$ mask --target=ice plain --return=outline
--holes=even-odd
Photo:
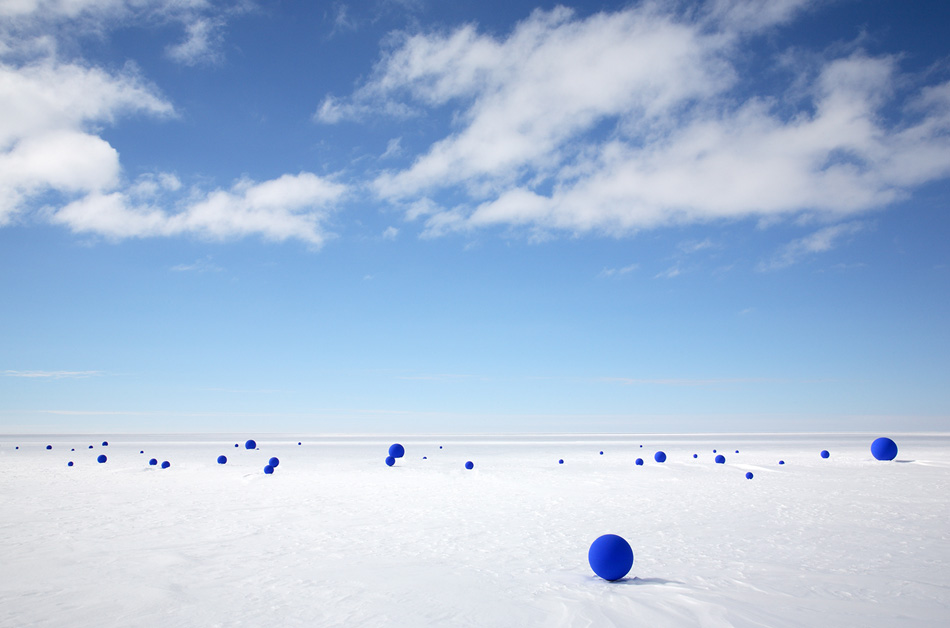
[[[0,523],[0,626],[743,626],[950,626],[950,434],[889,434],[901,447],[895,462],[874,461],[869,448],[875,434],[373,436],[272,434],[218,434],[210,435],[0,435],[0,489],[4,502]],[[605,532],[624,536],[634,549],[635,562],[626,579],[611,583],[595,577],[586,560],[590,542]],[[383,462],[391,443],[402,442],[407,454],[390,468]],[[273,455],[281,460],[272,476],[261,471]],[[172,463],[168,470],[147,464],[152,457]],[[256,438],[258,450],[244,450],[245,438]],[[656,450],[668,453],[666,464],[653,462]],[[713,448],[726,456],[726,464],[714,464]]]

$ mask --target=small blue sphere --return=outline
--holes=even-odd
[[[641,466],[645,463],[644,462],[642,458],[637,458],[635,462],[635,463],[637,466]]]
[[[601,450],[599,453],[599,455],[603,455],[605,453]]]
[[[270,465],[265,465],[262,471],[266,474],[273,474],[274,472],[274,467]]]
[[[735,450],[736,455],[737,454],[740,453],[739,450]]]
[[[47,450],[51,450],[52,448],[52,446],[51,445],[47,445],[46,448]]]
[[[783,465],[785,464],[784,460],[780,460],[778,463],[779,465]]]
[[[217,459],[217,463],[220,464],[226,464],[227,462],[227,457],[224,455],[219,455]]]
[[[887,461],[893,460],[897,457],[898,449],[897,445],[891,438],[881,437],[873,441],[871,447],[871,451],[874,458],[878,460]]]
[[[268,464],[273,467],[275,468],[279,466],[280,462],[278,458],[276,457],[271,457],[269,460]]]
[[[628,542],[620,536],[612,534],[607,534],[599,537],[591,544],[588,555],[589,564],[597,576],[609,581],[616,581],[627,575],[632,567],[634,561],[634,557],[632,549]]]
[[[716,454],[714,453],[717,453],[717,451],[718,450],[714,449],[713,448],[712,453]]]
[[[559,459],[558,464],[564,465],[562,464],[564,464],[564,460],[563,459]]]
[[[70,467],[74,466],[74,463],[71,461],[70,460],[67,464],[68,467]]]
[[[104,441],[100,444],[103,446],[107,446],[110,444],[106,441]]]
[[[400,443],[395,443],[390,446],[389,451],[389,455],[395,458],[402,458],[405,454],[405,449]]]
[[[237,448],[239,447],[239,444],[237,443],[235,443],[234,447]]]
[[[392,467],[395,463],[395,458],[392,456],[387,456],[385,460],[386,465]]]
[[[170,467],[170,462],[168,461],[163,461],[161,464],[161,468],[164,469],[166,469]]]
[[[724,464],[725,462],[725,457],[720,454],[715,457],[715,462],[718,464]]]
[[[693,458],[695,459],[699,457],[698,456],[697,454],[693,454]]]
[[[75,451],[75,448],[71,448],[71,451]]]
[[[256,449],[257,445],[255,440],[251,439],[250,439],[246,441],[245,446],[246,450],[251,450]]]
[[[89,449],[93,449],[94,448],[93,445],[89,445],[88,447]]]
[[[149,465],[154,466],[158,464],[158,463],[157,459],[153,458],[149,460]]]
[[[754,477],[752,472],[747,472],[745,475],[746,479],[751,479]]]
[[[140,450],[140,454],[144,454],[144,450]]]
[[[102,454],[97,457],[97,462],[101,464],[101,463],[105,463],[107,460],[107,459],[106,455]]]
[[[821,458],[825,459],[829,458],[830,454],[827,450],[822,450],[820,453]]]
[[[464,466],[465,466],[466,469],[470,470],[474,468],[474,463],[471,461],[467,461]]]
[[[427,459],[427,456],[423,456],[422,459],[425,460]]]
[[[667,457],[664,451],[657,451],[654,456],[655,461],[659,463],[663,463],[666,461]]]
[[[298,446],[302,445],[302,443],[300,442],[298,442]]]

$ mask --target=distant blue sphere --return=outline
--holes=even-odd
[[[607,534],[599,537],[591,544],[588,555],[589,564],[597,576],[609,581],[616,581],[627,575],[632,567],[634,561],[634,557],[632,549],[628,542],[620,536],[612,534]]]
[[[273,467],[275,468],[279,466],[280,462],[278,458],[276,457],[271,457],[269,460],[268,464]]]
[[[163,461],[161,464],[161,468],[164,469],[166,469],[170,467],[170,462],[168,461]]]
[[[874,458],[878,460],[887,461],[893,460],[897,457],[898,449],[897,445],[891,438],[881,437],[873,441],[871,447],[871,451]]]
[[[227,462],[227,457],[224,455],[219,455],[217,458],[217,463],[220,464],[226,464]]]
[[[257,445],[255,440],[251,439],[250,439],[246,441],[245,446],[246,450],[251,450],[256,449]]]
[[[717,451],[718,450],[714,449],[713,448],[712,453],[716,454],[714,453],[717,453]]]
[[[718,464],[724,464],[725,462],[725,457],[720,454],[715,457],[715,462]]]
[[[637,466],[641,466],[645,463],[644,462],[642,458],[637,458],[635,462],[635,463]]]
[[[747,472],[745,475],[746,479],[751,479],[754,477],[752,472]]]
[[[654,456],[655,461],[659,463],[663,463],[666,461],[667,457],[664,451],[657,451]]]
[[[239,447],[239,444],[237,443],[235,443],[234,447],[237,448]]]
[[[266,474],[273,474],[274,472],[274,467],[270,465],[265,465],[262,471]]]
[[[784,460],[780,460],[778,463],[779,465],[783,465],[785,464]]]
[[[444,448],[441,446],[439,446],[440,451],[442,449]]]
[[[94,448],[93,445],[89,445],[88,447],[89,449],[93,449]]]
[[[427,459],[427,456],[423,456],[422,459],[425,460]]]
[[[107,460],[107,456],[103,454],[97,457],[97,462],[101,464],[101,463],[105,463]]]
[[[46,448],[47,450],[51,450],[52,448],[52,446],[51,445],[47,445]]]
[[[825,459],[829,458],[830,454],[827,450],[822,450],[820,453],[821,458]]]
[[[149,465],[154,466],[158,464],[158,463],[157,459],[153,458],[149,460]]]
[[[302,442],[298,442],[298,446],[302,445]]]
[[[599,455],[603,455],[605,453],[601,450],[599,453]]]
[[[564,460],[563,459],[559,459],[558,464],[564,464]]]
[[[740,453],[738,449],[736,450],[735,451],[736,454]]]
[[[697,454],[693,454],[693,458],[695,459],[699,457],[698,456]]]
[[[75,451],[75,448],[71,448],[71,451]]]
[[[392,467],[395,463],[395,458],[392,456],[387,456],[385,460],[386,465]]]
[[[103,446],[107,446],[110,444],[106,441],[104,441],[100,444]]]
[[[470,470],[474,468],[474,463],[471,461],[467,461],[464,466],[465,466],[466,469]]]
[[[67,464],[68,467],[70,467],[74,466],[74,463],[71,461],[70,460]]]
[[[144,454],[144,450],[140,450],[140,454]]]
[[[405,454],[405,449],[400,443],[395,443],[390,446],[389,451],[389,455],[395,458],[402,458]]]

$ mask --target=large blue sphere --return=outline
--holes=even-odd
[[[166,469],[170,467],[170,462],[168,461],[163,461],[161,464],[161,468],[164,469]]]
[[[395,458],[392,456],[387,456],[385,460],[386,465],[392,467],[395,463]]]
[[[149,460],[149,465],[154,466],[158,464],[158,463],[157,459],[153,458]]]
[[[634,556],[632,549],[628,542],[620,536],[612,534],[606,534],[598,538],[591,544],[588,555],[589,563],[595,574],[608,581],[616,581],[627,575],[632,567]]]
[[[245,446],[246,449],[251,450],[256,449],[257,445],[255,440],[251,439],[250,439],[246,441]]]
[[[654,458],[656,462],[660,463],[664,463],[666,461],[667,457],[664,451],[657,451],[655,454]]]
[[[274,470],[273,466],[269,465],[265,465],[263,469],[264,473],[267,474],[273,474]]]
[[[641,466],[645,463],[644,462],[642,458],[637,458],[635,462],[635,463],[637,466]]]
[[[280,462],[278,458],[276,457],[271,457],[269,460],[268,464],[273,467],[275,468],[279,466]]]
[[[753,477],[754,477],[752,472],[747,472],[745,475],[746,479],[753,479]]]
[[[224,455],[219,455],[217,459],[217,463],[220,464],[226,464],[227,462],[227,457]]]
[[[405,454],[405,449],[400,443],[395,443],[390,446],[389,451],[389,455],[395,458],[402,458]]]
[[[715,462],[718,464],[724,464],[725,462],[725,457],[720,454],[715,457]]]
[[[466,469],[470,470],[474,468],[474,463],[471,461],[467,461],[464,466],[465,466]]]
[[[871,452],[875,459],[880,460],[889,461],[896,458],[898,451],[897,445],[891,438],[881,437],[873,441],[871,447]]]
[[[829,458],[830,454],[827,450],[822,450],[820,453],[821,458],[825,459]]]
[[[98,456],[97,461],[99,463],[104,463],[108,460],[107,459],[106,455],[103,454]]]

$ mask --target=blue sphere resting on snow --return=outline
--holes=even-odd
[[[779,465],[783,465],[785,464],[784,460],[780,460],[778,463]]]
[[[251,439],[250,439],[245,442],[245,448],[249,450],[251,450],[256,449],[257,445],[255,440]]]
[[[267,474],[273,474],[274,472],[274,467],[270,465],[265,465],[263,469],[264,473]]]
[[[52,446],[51,445],[47,445],[46,448],[47,450],[51,450],[52,448]]]
[[[720,454],[715,457],[715,462],[718,464],[724,464],[725,462],[725,457]]]
[[[663,463],[666,461],[667,457],[664,451],[657,451],[654,456],[655,461],[659,463]]]
[[[107,459],[106,455],[102,454],[97,457],[97,462],[101,464],[102,463],[106,463]]]
[[[71,461],[70,460],[67,464],[68,467],[70,467],[74,466],[74,463]]]
[[[898,449],[897,445],[891,438],[881,437],[873,441],[871,447],[871,451],[874,458],[878,460],[887,461],[893,460],[897,457]]]
[[[149,465],[154,466],[158,464],[158,463],[157,459],[153,458],[149,460]]]
[[[400,443],[395,443],[390,446],[389,451],[389,455],[395,458],[402,458],[405,454],[405,449]]]
[[[217,463],[220,464],[226,464],[227,462],[227,457],[224,455],[219,455],[217,459]]]
[[[106,441],[104,441],[100,444],[103,446],[107,446],[110,444]]]
[[[474,468],[474,463],[471,461],[467,461],[464,466],[465,466],[466,469],[470,470]]]
[[[276,457],[271,457],[269,460],[268,464],[273,467],[275,468],[279,466],[280,462],[278,458]]]
[[[754,477],[752,472],[747,472],[745,475],[746,479],[751,479]]]
[[[386,465],[392,467],[395,463],[395,458],[392,456],[387,456],[385,460]]]
[[[693,458],[695,459],[699,457],[698,456],[697,454],[693,454]]]
[[[612,534],[607,534],[599,537],[591,544],[588,555],[589,563],[595,574],[608,581],[617,581],[628,574],[634,561],[633,551],[628,542],[620,536]]]
[[[635,463],[637,466],[641,466],[645,463],[644,462],[642,458],[637,458],[635,462]]]
[[[821,458],[825,459],[829,458],[830,454],[827,450],[822,450],[820,453]]]
[[[164,469],[166,469],[170,467],[170,462],[168,461],[163,461],[161,464],[161,468]]]
[[[559,459],[558,464],[564,464],[564,460],[563,459]]]

